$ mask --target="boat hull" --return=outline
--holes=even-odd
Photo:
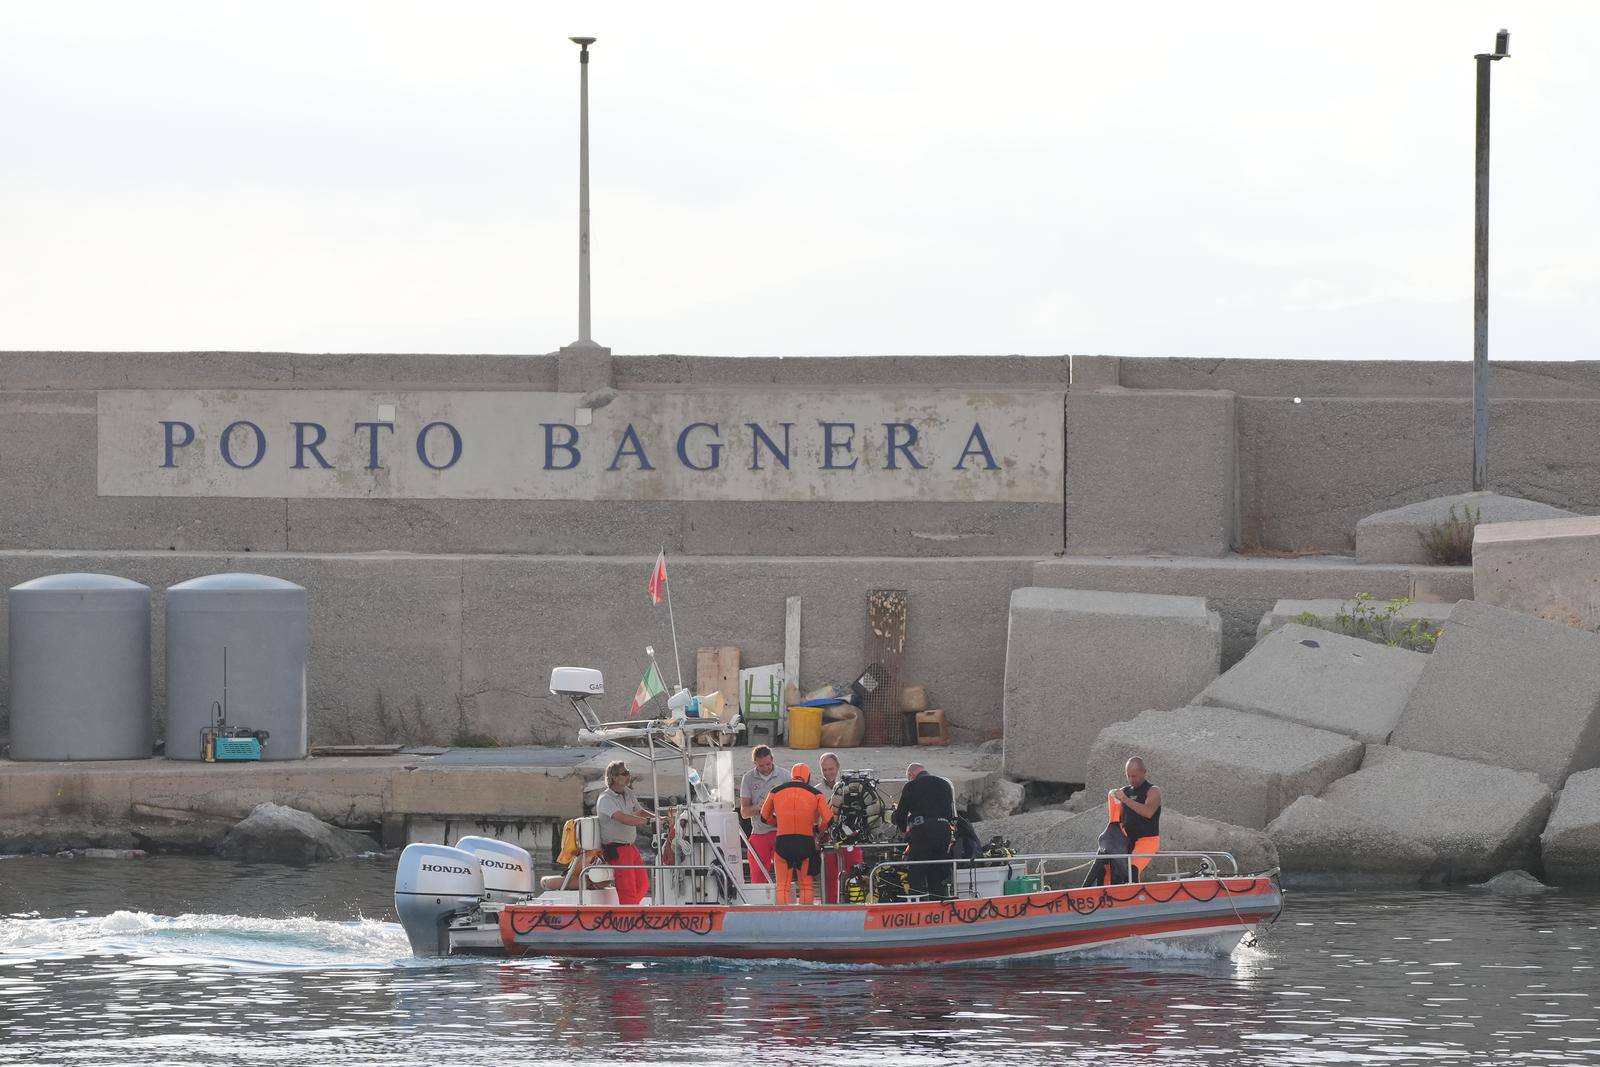
[[[561,957],[788,959],[833,963],[918,964],[1007,959],[1084,951],[1136,940],[1226,945],[1276,917],[1282,902],[1274,880],[1263,878],[1199,879],[1044,892],[958,901],[797,907],[696,905],[675,907],[634,906],[506,905],[498,913],[498,923],[452,932],[451,951]]]

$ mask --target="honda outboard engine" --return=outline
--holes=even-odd
[[[467,836],[459,839],[454,847],[475,854],[480,862],[485,894],[490,901],[508,902],[521,899],[535,892],[534,864],[531,854],[521,847],[496,839],[478,836]]]
[[[400,858],[396,876],[395,891],[396,911],[416,956],[443,956],[449,952],[446,928],[450,919],[475,907],[482,901],[484,890],[483,870],[478,857],[472,852],[443,845],[416,843],[406,846]]]

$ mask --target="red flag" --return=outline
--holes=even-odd
[[[662,603],[663,591],[667,578],[663,551],[658,556],[649,583],[649,591],[653,604],[658,606]]]

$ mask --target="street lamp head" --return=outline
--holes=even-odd
[[[587,37],[575,36],[568,39],[586,50],[588,46],[594,44],[597,39],[593,37]]]
[[[1497,33],[1496,37],[1494,54],[1496,58],[1500,58],[1508,56],[1509,32],[1507,29],[1500,29]]]

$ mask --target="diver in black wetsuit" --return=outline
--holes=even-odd
[[[907,835],[908,846],[905,858],[912,861],[949,859],[951,852],[952,837],[951,828],[956,815],[953,787],[947,779],[929,774],[923,765],[914,762],[907,767],[907,778],[893,816],[894,825]],[[907,873],[911,892],[942,898],[951,896],[951,868],[935,864],[916,864],[909,867]]]

